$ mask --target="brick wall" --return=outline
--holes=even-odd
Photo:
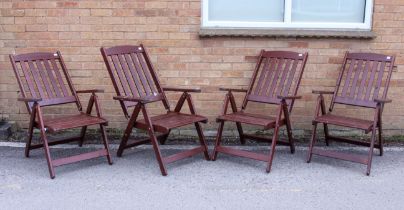
[[[218,86],[247,86],[255,62],[254,57],[263,48],[270,50],[278,50],[309,51],[309,59],[299,92],[303,99],[297,102],[293,114],[295,129],[310,129],[316,96],[311,94],[312,89],[326,88],[332,90],[335,83],[339,65],[346,50],[355,51],[368,51],[397,55],[397,70],[393,75],[389,97],[395,101],[387,105],[384,114],[384,127],[389,134],[401,134],[404,130],[404,95],[403,91],[404,65],[404,0],[375,0],[373,29],[377,36],[374,40],[342,39],[292,38],[249,38],[233,37],[199,38],[198,33],[200,26],[201,4],[200,0],[148,0],[126,1],[16,1],[1,0],[0,8],[0,109],[4,116],[24,127],[28,119],[25,106],[16,100],[18,88],[8,58],[8,54],[38,51],[61,51],[76,85],[77,89],[92,88],[104,88],[107,92],[101,96],[104,113],[111,122],[110,127],[123,128],[126,122],[118,104],[112,100],[114,92],[99,51],[100,46],[143,43],[147,46],[163,83],[172,86],[201,86],[204,92],[193,95],[199,113],[209,116],[211,122],[204,128],[211,129],[217,128],[214,118],[220,111],[224,93],[216,91]],[[346,107],[340,110],[359,117],[369,117],[368,112]],[[66,107],[48,110],[51,113],[68,113],[74,110]],[[169,94],[172,104],[179,94]],[[263,111],[258,105],[254,105],[250,108]],[[237,95],[238,101],[242,100],[242,95]]]

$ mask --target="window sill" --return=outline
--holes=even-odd
[[[342,29],[334,30],[323,30],[311,29],[313,30],[305,29],[268,29],[234,28],[221,28],[205,27],[201,27],[199,34],[200,37],[215,37],[220,36],[243,37],[297,37],[320,38],[337,38],[360,39],[372,39],[376,37],[375,33],[371,31],[359,30]]]

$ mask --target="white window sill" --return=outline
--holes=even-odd
[[[333,30],[327,29],[328,30],[316,29],[271,29],[267,28],[263,29],[255,28],[228,28],[206,27],[201,27],[199,34],[200,37],[230,36],[251,37],[302,37],[325,38],[339,38],[362,39],[372,39],[376,37],[375,33],[371,31],[362,30],[342,29],[337,29]]]

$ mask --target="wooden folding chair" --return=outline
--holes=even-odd
[[[215,146],[211,159],[216,160],[218,152],[257,160],[267,162],[267,167],[266,172],[270,172],[276,144],[289,145],[292,154],[295,151],[290,119],[289,117],[295,100],[302,97],[296,95],[308,56],[308,53],[301,54],[301,53],[282,51],[268,51],[262,50],[257,63],[251,80],[247,90],[228,88],[220,88],[224,91],[227,91],[221,115],[216,119],[220,124],[218,129]],[[223,128],[225,121],[235,122],[240,136],[241,143],[244,144],[246,139],[267,142],[271,142],[270,154],[262,154],[241,150],[234,149],[229,147],[221,146]],[[249,113],[245,111],[249,101],[259,103],[274,104],[278,106],[278,110],[275,116],[267,116]],[[242,127],[242,123],[251,125],[262,126],[265,130],[274,128],[272,139],[262,137],[243,133]],[[233,92],[247,92],[243,104],[240,111],[237,110]],[[278,136],[279,128],[285,124],[289,141],[279,141]],[[232,113],[226,113],[230,102]]]
[[[200,89],[184,88],[167,88],[161,87],[159,80],[146,50],[143,45],[138,46],[119,46],[108,48],[101,48],[101,52],[116,91],[117,95],[114,99],[119,101],[125,116],[129,121],[118,150],[117,155],[120,157],[125,149],[147,143],[151,142],[163,176],[167,175],[165,164],[189,157],[200,153],[204,153],[205,159],[209,160],[206,144],[200,123],[207,123],[207,118],[196,114],[190,92],[200,92]],[[194,124],[196,128],[201,146],[196,147],[196,148],[166,157],[162,157],[157,139],[163,144],[172,129],[190,124]],[[147,109],[147,103],[162,102],[166,110],[166,114],[151,117]],[[173,111],[171,110],[164,91],[178,91],[183,93]],[[142,140],[138,140],[128,144],[128,140],[133,128],[145,130],[148,132],[149,138]],[[181,109],[186,100],[188,104],[191,114],[180,113]],[[138,120],[138,116],[141,111],[143,115],[143,119]],[[128,109],[134,107],[132,114],[130,115]],[[157,137],[156,132],[162,133]]]
[[[102,115],[96,92],[104,92],[101,90],[88,90],[76,91],[73,86],[72,82],[59,50],[57,53],[32,53],[16,55],[10,55],[12,66],[20,88],[22,97],[17,99],[26,103],[30,118],[28,137],[25,150],[25,156],[29,157],[29,150],[44,147],[51,179],[55,177],[54,167],[72,163],[97,157],[106,156],[109,164],[113,164],[109,151],[107,138],[104,127],[108,124],[108,121],[102,117]],[[100,127],[104,148],[100,150],[73,156],[57,159],[52,159],[49,146],[53,145],[66,143],[74,141],[79,141],[80,147],[83,143],[86,130],[89,125],[99,125]],[[78,114],[60,117],[50,118],[44,118],[42,112],[43,107],[59,105],[69,103],[75,103],[78,109]],[[49,142],[47,136],[47,132],[53,133],[58,131],[82,127],[80,136]],[[91,93],[89,104],[85,113],[79,100],[78,93]],[[42,144],[31,144],[34,128],[40,129]],[[94,105],[98,116],[92,116],[91,112]]]
[[[308,154],[307,162],[311,162],[312,154],[355,162],[367,165],[366,175],[370,174],[373,152],[374,147],[379,148],[381,156],[383,153],[382,125],[382,111],[385,103],[392,102],[386,98],[395,59],[394,56],[370,53],[352,53],[346,52],[345,56],[336,85],[335,91],[313,91],[313,93],[318,94],[317,105],[313,122],[313,131]],[[318,149],[313,147],[316,141],[316,131],[318,123],[322,123],[324,127],[326,145],[328,146],[330,140],[369,147],[369,151],[367,155],[359,155]],[[332,113],[335,104],[339,104],[374,109],[374,116],[373,121],[346,116],[336,115]],[[361,141],[333,136],[329,135],[328,124],[364,130],[366,134],[371,132],[370,142]],[[326,112],[323,94],[333,94],[328,114]],[[376,133],[378,129],[379,143],[375,145]]]

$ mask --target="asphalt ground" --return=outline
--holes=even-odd
[[[374,155],[371,176],[365,176],[366,165],[315,156],[310,164],[305,162],[307,147],[297,147],[296,153],[292,155],[286,147],[277,147],[271,173],[265,173],[266,164],[262,162],[220,154],[216,161],[205,161],[200,155],[170,164],[167,168],[169,175],[165,177],[161,176],[152,148],[148,145],[125,151],[122,158],[115,157],[117,145],[112,145],[114,165],[109,166],[105,158],[98,158],[56,168],[56,179],[50,179],[44,154],[42,149],[32,150],[30,158],[25,158],[23,144],[19,143],[0,143],[0,209],[204,209],[404,209],[404,147],[387,147],[384,156]],[[91,145],[78,149],[74,144],[52,149],[52,156],[60,157],[92,150],[101,145]],[[189,147],[171,145],[162,147],[163,155],[169,155]],[[330,148],[348,152],[361,153],[366,154],[366,150],[359,148],[333,146]],[[241,148],[263,153],[268,147],[254,146]]]

